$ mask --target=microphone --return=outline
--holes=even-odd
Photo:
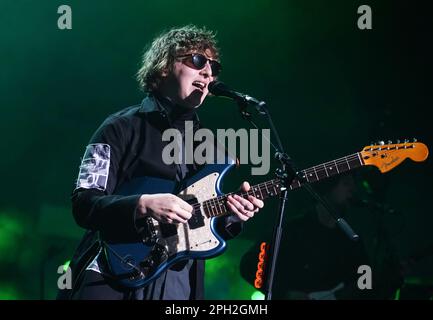
[[[264,110],[266,103],[248,95],[238,92],[230,88],[221,81],[213,81],[209,83],[208,88],[209,92],[216,96],[220,96],[229,98],[241,103],[254,105],[260,113],[266,113]]]

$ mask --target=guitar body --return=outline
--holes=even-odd
[[[226,249],[226,243],[216,231],[215,222],[216,217],[208,217],[201,206],[197,206],[194,211],[193,216],[186,224],[162,224],[152,218],[147,218],[148,227],[152,232],[146,237],[135,242],[119,243],[113,243],[109,241],[104,241],[104,251],[111,272],[119,281],[121,285],[132,288],[136,288],[144,286],[155,279],[166,269],[177,262],[182,260],[196,258],[200,259],[209,258],[220,254]],[[222,195],[221,186],[224,175],[234,166],[233,162],[226,164],[219,164],[207,165],[195,175],[183,182],[184,189],[176,193],[176,185],[174,181],[150,177],[144,177],[133,180],[122,186],[117,193],[124,195],[141,194],[170,193],[176,194],[192,205]]]

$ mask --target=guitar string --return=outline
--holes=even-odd
[[[308,173],[310,176],[312,172],[319,173],[326,171],[326,167],[334,167],[344,163],[346,164],[348,169],[352,169],[348,163],[350,161],[356,160],[360,161],[359,152],[354,154],[321,164],[314,167],[308,168],[304,170],[298,171],[305,174],[305,179],[309,182],[314,182],[320,180],[320,178],[316,180],[312,181],[308,181]],[[230,195],[234,194],[235,192],[233,192],[224,195],[207,200],[201,203],[197,203],[193,205],[194,209],[194,213],[202,204],[204,209],[207,209],[209,215],[214,216],[224,213],[228,209],[219,201],[223,200]],[[244,197],[251,194],[255,196],[254,192],[255,190],[257,194],[257,189],[261,194],[268,186],[272,186],[276,189],[279,186],[274,186],[275,182],[280,180],[274,178],[273,180],[261,183],[255,186],[248,193],[235,193]],[[222,206],[224,212],[219,212]],[[274,190],[275,194],[279,193],[277,190]],[[217,211],[215,215],[214,209]],[[216,206],[221,207],[218,209]]]
[[[297,172],[305,174],[303,178],[310,182],[315,182],[321,179],[325,178],[325,176],[318,177],[324,172],[328,178],[329,176],[328,171],[335,167],[337,168],[337,173],[344,172],[353,168],[356,168],[363,165],[361,158],[361,152],[357,152],[357,153],[330,161]],[[234,194],[234,192],[207,200],[201,203],[193,204],[194,210],[201,207],[202,204],[207,206],[208,211],[215,209],[217,210],[217,214],[221,214],[218,211],[222,209],[227,211],[225,204],[220,202],[221,200],[225,200],[228,196]],[[259,192],[263,196],[263,190],[268,195],[267,189],[268,185],[273,186],[276,179],[255,185],[253,190],[243,193],[235,193],[240,196],[244,197],[248,195],[255,195],[253,191]],[[384,147],[370,149],[366,151],[377,151],[398,150],[397,146],[391,147]],[[308,176],[313,177],[313,172],[316,177],[313,181],[308,180]],[[350,162],[357,159],[358,163],[350,165]],[[400,147],[403,149],[412,148],[415,146],[413,145],[406,147]],[[347,168],[338,168],[342,164],[347,165]],[[301,184],[297,179],[293,182]],[[278,193],[275,189],[274,193]],[[213,214],[213,211],[208,213]],[[220,208],[218,209],[215,205],[216,205]],[[331,173],[335,174],[335,171]]]
[[[223,207],[226,210],[225,204],[221,203],[220,201],[224,199],[228,196],[232,194],[233,194],[233,192],[211,199],[207,200],[201,203],[196,203],[192,205],[196,211],[202,204],[205,210],[206,208],[209,212],[208,213],[212,214],[211,209],[215,208],[215,204],[218,204],[219,207]],[[248,193],[243,193],[240,195],[254,194],[253,191],[256,191],[257,187],[258,189],[259,187],[261,192],[266,190],[268,186],[269,186],[273,187],[275,195],[276,194],[278,194],[276,183],[280,180],[274,179],[269,181],[263,182],[255,186],[254,187],[255,190],[249,191]],[[210,202],[209,204],[209,200],[214,202],[214,206],[212,208]],[[268,194],[272,194],[267,192],[266,192]]]
[[[329,171],[325,168],[335,167],[344,163],[346,166],[348,161],[359,160],[358,154],[354,154],[343,158],[336,159],[335,161],[330,161],[326,163],[321,164],[314,167],[309,168],[299,171],[299,172],[303,173],[307,176],[314,172],[318,173],[322,173],[324,171]],[[218,198],[227,196],[231,194],[233,194],[233,192],[232,192],[219,197],[213,198],[214,199],[218,199]],[[264,183],[262,182],[255,187],[257,187],[262,184]],[[260,193],[264,190],[260,189]],[[210,200],[205,200],[208,201],[213,199],[208,199]],[[306,177],[306,178],[308,182],[308,178]],[[350,165],[347,166],[350,167]]]

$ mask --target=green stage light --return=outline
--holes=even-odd
[[[251,296],[251,300],[264,300],[265,296],[262,292],[258,291],[254,291]]]
[[[373,192],[371,187],[368,181],[367,180],[363,180],[362,183],[362,184],[364,188],[367,192],[368,194],[372,194]]]
[[[396,291],[395,295],[394,300],[400,300],[400,289],[399,287]]]
[[[69,267],[69,266],[71,262],[71,260],[67,260],[64,264],[63,267],[63,271],[66,272]]]
[[[0,284],[0,300],[18,300],[19,298],[19,296],[16,289],[13,287],[8,285],[4,285]]]
[[[4,214],[0,214],[0,261],[7,261],[16,257],[14,251],[16,246],[24,232],[24,227],[19,220],[13,218],[9,215]]]

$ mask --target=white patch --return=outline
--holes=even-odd
[[[79,175],[77,181],[77,188],[94,189],[105,191],[106,189],[108,178],[110,162],[110,146],[107,144],[89,144],[86,148],[80,167]]]

